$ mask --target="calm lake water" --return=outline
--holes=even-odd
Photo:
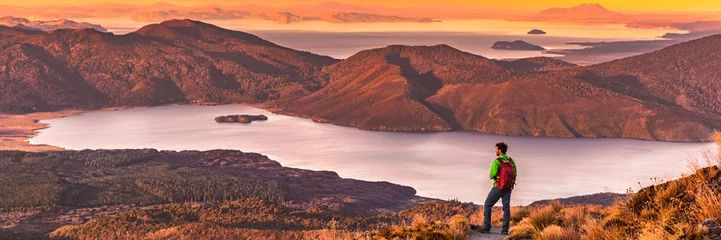
[[[595,193],[607,191],[623,192],[630,187],[638,190],[638,181],[646,185],[652,177],[668,179],[687,172],[686,160],[711,147],[711,143],[671,143],[622,139],[570,139],[497,136],[472,132],[424,133],[398,133],[363,131],[353,128],[316,123],[311,120],[281,115],[275,115],[263,110],[245,106],[204,106],[182,105],[87,113],[71,117],[40,121],[51,126],[29,141],[34,144],[49,144],[77,150],[90,149],[151,148],[165,150],[194,150],[233,149],[264,154],[286,166],[306,169],[335,171],[343,177],[374,181],[387,181],[414,187],[420,196],[447,199],[457,198],[462,201],[482,202],[492,183],[488,178],[488,172],[494,157],[493,151],[495,142],[504,141],[510,145],[509,155],[517,161],[519,174],[518,185],[513,196],[513,204],[528,204],[536,200]],[[270,117],[268,121],[245,124],[215,123],[214,117],[229,114],[264,114]]]
[[[447,44],[460,50],[495,59],[510,59],[543,56],[553,57],[558,55],[543,54],[539,51],[515,51],[490,49],[495,41],[506,41],[523,40],[550,49],[564,49],[579,48],[579,46],[565,44],[571,42],[590,42],[656,39],[667,32],[684,32],[659,29],[636,29],[626,28],[621,24],[591,24],[526,22],[515,22],[499,20],[446,20],[442,22],[424,23],[407,22],[387,23],[335,23],[315,21],[287,24],[281,24],[269,21],[255,20],[212,20],[207,22],[225,28],[254,34],[274,43],[291,48],[344,59],[360,51],[394,44],[411,45],[426,45]],[[125,19],[76,19],[99,24],[115,34],[126,34],[150,23],[140,23]],[[527,35],[528,31],[537,28],[549,33],[545,35]],[[630,53],[619,57],[629,56],[634,53]]]

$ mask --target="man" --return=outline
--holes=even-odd
[[[517,173],[516,164],[506,153],[508,149],[508,145],[503,142],[495,144],[495,153],[497,157],[493,162],[490,171],[490,179],[494,180],[494,184],[488,195],[484,204],[484,224],[480,231],[485,232],[489,232],[491,228],[491,217],[492,207],[497,203],[499,199],[502,199],[502,208],[504,213],[502,229],[502,234],[508,234],[511,214],[510,213],[510,208],[511,194]]]

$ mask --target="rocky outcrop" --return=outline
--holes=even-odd
[[[548,34],[544,31],[539,29],[534,29],[530,31],[526,34],[535,35],[539,35]]]
[[[566,205],[586,205],[611,206],[619,201],[626,201],[630,199],[630,195],[626,194],[606,193],[598,193],[594,194],[579,196],[547,200],[543,200],[535,201],[528,206],[547,205],[556,202]]]
[[[495,43],[494,44],[491,48],[493,49],[502,50],[511,50],[532,51],[541,51],[546,50],[546,49],[540,46],[531,44],[527,42],[519,40],[517,40],[512,42],[506,41],[499,41]]]
[[[215,121],[221,123],[250,123],[254,121],[263,121],[268,120],[268,117],[264,115],[228,115],[226,116],[220,116],[215,118]]]

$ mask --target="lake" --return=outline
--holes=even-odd
[[[639,189],[638,181],[647,186],[653,177],[669,179],[687,172],[687,160],[693,156],[700,156],[701,151],[712,147],[713,143],[675,143],[621,139],[573,139],[534,137],[509,137],[470,132],[416,133],[376,132],[313,122],[307,119],[273,114],[261,109],[236,105],[214,106],[180,105],[83,113],[77,116],[40,121],[50,125],[29,141],[34,144],[48,144],[76,150],[87,149],[153,148],[163,150],[194,150],[233,149],[264,154],[286,166],[307,169],[336,171],[341,177],[375,181],[386,181],[414,187],[420,196],[482,203],[492,183],[488,178],[488,172],[494,157],[494,144],[502,140],[509,144],[509,155],[518,163],[519,179],[512,200],[513,204],[528,204],[536,200],[565,197],[609,191],[623,193],[627,188]],[[214,117],[228,114],[265,114],[270,120],[243,124],[215,123]]]
[[[495,41],[508,41],[521,40],[550,49],[566,49],[581,48],[577,45],[567,45],[571,42],[591,42],[637,40],[654,40],[668,32],[682,33],[686,31],[655,29],[639,29],[627,28],[622,24],[587,24],[565,23],[522,22],[498,20],[445,20],[441,22],[422,23],[412,22],[370,23],[334,23],[318,21],[310,21],[288,24],[280,24],[272,21],[254,20],[210,20],[206,22],[229,29],[248,32],[280,45],[295,49],[343,59],[363,50],[383,47],[394,44],[411,45],[426,45],[447,44],[460,50],[495,59],[511,59],[541,56],[556,57],[560,55],[544,54],[540,51],[515,51],[490,49]],[[136,30],[149,23],[134,22],[128,19],[75,19],[100,24],[115,34],[125,34]],[[536,28],[549,32],[545,35],[528,35],[527,32]],[[629,56],[636,53],[619,54],[619,58]]]

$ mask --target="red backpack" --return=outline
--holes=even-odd
[[[496,184],[499,189],[504,190],[513,189],[514,185],[515,187],[516,174],[513,166],[513,162],[512,158],[509,158],[509,161],[505,162],[502,161],[501,158],[495,159],[500,162],[499,173],[498,177],[496,179]]]

